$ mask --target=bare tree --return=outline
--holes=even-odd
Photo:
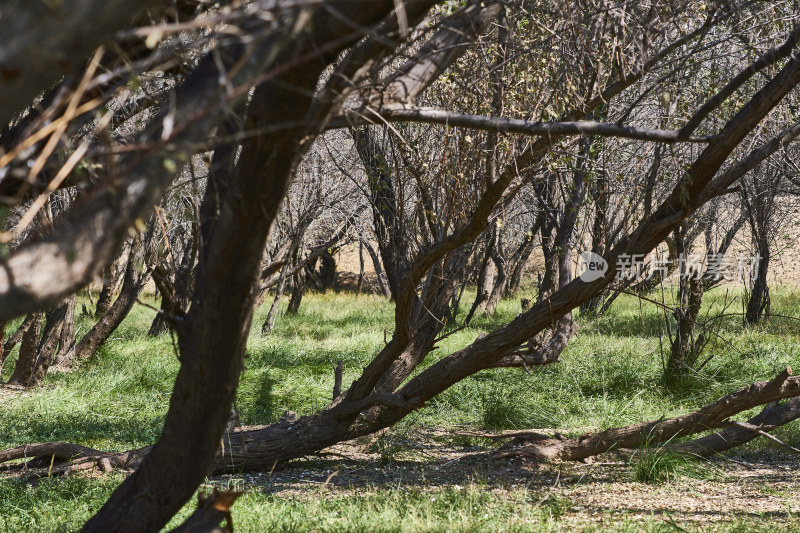
[[[568,13],[560,4],[522,6],[522,17],[537,16],[546,25],[560,22],[572,30],[537,34],[520,57],[534,65],[542,80],[515,98],[539,101],[520,118],[497,117],[482,108],[459,109],[435,90],[424,95],[446,70],[486,61],[469,52],[506,7],[496,3],[470,3],[452,14],[438,14],[427,29],[423,23],[436,2],[376,2],[263,2],[233,8],[241,31],[204,55],[138,135],[135,150],[118,150],[111,181],[100,183],[43,238],[16,248],[0,268],[0,320],[47,308],[83,285],[116,257],[130,227],[149,213],[191,155],[214,145],[211,171],[199,211],[199,245],[195,288],[186,315],[175,323],[181,362],[161,438],[152,448],[102,456],[107,462],[137,467],[85,527],[86,531],[158,530],[186,502],[216,459],[218,470],[263,468],[392,425],[462,379],[486,369],[530,367],[554,362],[568,340],[570,311],[604,291],[617,277],[619,256],[650,253],[690,216],[800,134],[800,124],[789,120],[764,140],[754,138],[762,122],[800,82],[800,62],[793,57],[796,31],[779,47],[765,51],[713,95],[697,92],[683,115],[664,128],[648,119],[648,96],[676,63],[703,48],[718,49],[728,43],[710,32],[743,31],[731,14],[740,6],[684,3],[597,10],[590,4]],[[353,383],[320,412],[258,430],[232,433],[224,457],[217,455],[240,372],[270,228],[303,157],[325,128],[366,126],[372,120],[416,137],[442,131],[440,145],[416,150],[393,140],[404,166],[392,166],[412,179],[422,232],[394,282],[395,322],[393,336]],[[555,185],[547,207],[561,211],[553,242],[574,246],[574,226],[585,191],[586,142],[599,137],[627,139],[636,143],[686,143],[685,158],[645,216],[629,219],[605,255],[611,268],[595,281],[572,279],[570,257],[552,248],[558,265],[539,301],[514,319],[421,370],[417,370],[445,331],[443,321],[476,251],[476,240],[487,233],[502,209],[522,188]],[[509,135],[507,160],[487,166],[465,130]],[[559,190],[548,166],[564,153],[579,154],[566,174],[573,187]],[[472,82],[482,70],[460,80],[459,92],[478,100]],[[797,385],[785,377],[765,396],[772,398]],[[756,9],[751,14],[768,25],[773,16]],[[592,120],[592,114],[608,104],[605,121]],[[786,37],[776,28],[769,45]],[[437,156],[435,166],[418,156]],[[729,98],[744,87],[740,102]],[[592,61],[575,60],[590,53]]]

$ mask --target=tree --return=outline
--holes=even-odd
[[[44,236],[14,249],[0,270],[0,320],[47,308],[83,285],[115,258],[130,228],[145,218],[191,155],[213,144],[214,152],[199,214],[199,250],[194,292],[186,315],[175,321],[181,364],[160,440],[151,448],[114,455],[116,463],[138,466],[86,527],[86,531],[156,530],[164,526],[197,487],[215,458],[237,384],[270,228],[299,165],[315,139],[327,128],[365,126],[373,117],[383,123],[412,122],[433,131],[441,125],[455,148],[439,163],[440,176],[453,169],[467,169],[457,186],[443,186],[442,202],[458,198],[458,209],[435,221],[428,210],[429,241],[417,244],[391,290],[396,303],[394,335],[359,378],[321,412],[251,432],[235,432],[217,468],[265,468],[343,440],[387,428],[456,382],[485,369],[528,367],[554,362],[569,337],[553,333],[575,307],[597,296],[618,276],[620,255],[648,254],[690,216],[800,134],[800,123],[791,123],[753,149],[739,148],[800,81],[800,62],[792,55],[800,30],[794,29],[780,47],[761,53],[716,93],[700,95],[674,129],[653,127],[646,113],[651,84],[658,86],[675,58],[687,59],[729,25],[742,32],[733,16],[741,6],[684,3],[597,10],[588,4],[573,12],[567,4],[524,5],[509,19],[522,26],[533,17],[546,25],[558,22],[571,31],[538,33],[521,59],[539,90],[540,103],[519,113],[529,118],[505,118],[477,106],[473,111],[452,109],[446,100],[431,97],[432,108],[417,105],[441,75],[481,56],[466,54],[506,7],[496,3],[472,3],[453,13],[437,12],[427,32],[423,24],[436,2],[378,2],[259,3],[219,10],[220,20],[238,23],[237,35],[219,34],[214,49],[202,56],[137,136],[136,150],[120,150],[107,176]],[[675,174],[646,215],[631,222],[605,255],[611,268],[597,280],[572,279],[566,257],[559,257],[558,279],[529,311],[411,376],[443,333],[443,320],[479,238],[520,190],[545,186],[551,174],[542,170],[566,153],[580,154],[566,175],[574,183],[558,207],[562,217],[554,242],[571,243],[574,220],[583,197],[584,161],[599,136],[646,143],[688,143],[688,165]],[[462,129],[509,135],[507,162],[485,165]],[[735,101],[730,98],[760,71],[765,79]],[[770,27],[771,13],[752,12],[783,38],[783,20]],[[591,120],[591,114],[608,105],[605,122]],[[150,44],[159,44],[153,30],[144,30]],[[463,79],[462,94],[469,94],[471,83]],[[521,90],[516,99],[537,101]],[[443,145],[430,150],[441,156]]]

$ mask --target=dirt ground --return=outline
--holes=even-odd
[[[403,442],[403,452],[388,462],[378,453],[370,452],[368,443],[344,443],[327,449],[322,453],[278,467],[274,472],[235,477],[245,488],[296,499],[319,498],[319,490],[326,491],[332,498],[349,495],[362,490],[411,487],[430,491],[442,486],[463,487],[478,483],[482,490],[491,490],[501,497],[510,491],[524,489],[536,496],[539,505],[557,502],[562,508],[564,524],[610,526],[620,520],[632,521],[659,519],[669,522],[673,520],[683,526],[700,527],[746,519],[767,519],[769,524],[796,524],[794,517],[800,510],[800,474],[798,456],[774,455],[746,455],[710,460],[704,465],[711,474],[707,479],[680,477],[667,483],[650,484],[633,481],[631,468],[626,461],[612,459],[588,463],[542,464],[516,460],[494,460],[487,449],[479,447],[465,448],[443,443],[443,430],[430,430],[419,433],[417,442]],[[223,477],[216,481],[224,485],[233,480]]]

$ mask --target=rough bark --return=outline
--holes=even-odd
[[[730,423],[730,426],[714,432],[709,435],[688,442],[669,445],[668,449],[673,452],[700,457],[707,457],[738,447],[759,437],[765,432],[793,421],[800,417],[800,397],[793,397],[782,403],[777,401],[766,405],[760,413],[750,419],[744,424]]]
[[[23,335],[18,357],[14,372],[8,382],[10,384],[26,386],[33,374],[36,364],[36,360],[41,333],[43,318],[43,313],[39,312],[33,314],[32,322]]]
[[[102,278],[102,287],[97,300],[94,317],[98,318],[105,314],[111,306],[113,302],[114,292],[117,282],[117,278],[114,274],[113,264],[110,264],[103,269],[101,274]]]
[[[2,354],[0,354],[0,370],[2,370],[4,364],[13,348],[21,342],[25,333],[38,318],[38,313],[30,313],[25,318],[15,331],[15,332],[8,337],[5,341],[2,348]]]
[[[134,240],[130,250],[121,288],[117,298],[109,309],[98,321],[81,339],[76,345],[73,352],[72,360],[82,362],[93,356],[122,322],[133,307],[149,276],[149,272],[145,270],[143,261],[144,255],[141,237],[137,236]],[[64,364],[71,363],[68,359]]]
[[[42,333],[42,338],[38,347],[36,361],[32,372],[24,385],[28,387],[32,387],[41,383],[50,367],[55,361],[57,349],[59,348],[69,309],[70,299],[68,298],[54,307],[45,314],[45,326]]]
[[[61,332],[58,351],[53,362],[56,364],[70,357],[75,346],[75,309],[77,300],[76,295],[72,295],[68,300],[66,314]]]
[[[687,242],[686,229],[685,225],[677,229],[674,234],[676,249],[680,262],[679,275],[678,304],[674,311],[676,321],[675,330],[675,336],[672,340],[669,357],[664,370],[665,381],[669,384],[674,384],[683,376],[689,373],[693,368],[698,356],[704,345],[704,339],[702,335],[696,337],[695,332],[705,287],[701,272],[692,272],[687,269],[688,252],[691,248],[691,242]]]
[[[296,315],[299,311],[302,300],[305,290],[305,274],[301,271],[294,274],[292,281],[292,290],[290,299],[286,311],[286,315]]]
[[[4,45],[0,53],[0,124],[7,125],[14,114],[24,109],[37,94],[45,90],[62,76],[80,68],[96,47],[112,39],[117,31],[126,27],[137,14],[148,8],[171,5],[167,0],[153,0],[131,3],[124,0],[70,0],[54,3],[30,2],[24,0],[12,2],[4,8],[1,19],[4,30]]]

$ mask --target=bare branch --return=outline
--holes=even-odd
[[[593,121],[553,122],[544,122],[492,116],[467,114],[432,108],[390,106],[374,110],[374,114],[389,122],[409,121],[496,132],[546,137],[550,141],[568,135],[588,135],[606,137],[616,137],[648,141],[671,143],[679,141],[698,143],[709,143],[714,136],[683,136],[681,131],[645,128]],[[330,127],[342,127],[355,124],[374,123],[368,114],[358,118],[350,117],[331,122]]]

